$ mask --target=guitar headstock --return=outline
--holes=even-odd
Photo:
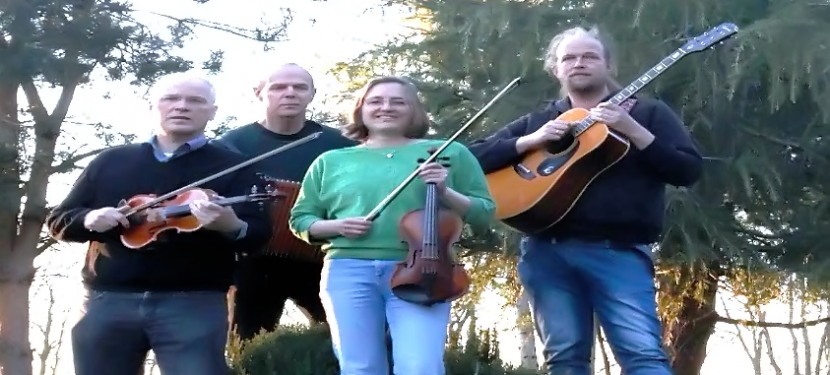
[[[723,23],[693,38],[684,44],[680,49],[686,53],[700,52],[712,47],[717,44],[721,43],[738,32],[738,27],[732,23]]]

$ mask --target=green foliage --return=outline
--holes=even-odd
[[[525,83],[494,107],[460,139],[464,141],[485,137],[520,115],[538,109],[545,100],[557,99],[559,87],[543,69],[542,56],[551,37],[568,27],[598,25],[617,43],[611,43],[620,83],[628,83],[693,37],[722,22],[734,22],[742,31],[724,45],[686,57],[640,93],[661,98],[678,111],[705,156],[704,177],[692,188],[668,189],[665,234],[659,248],[660,309],[681,366],[700,368],[702,348],[714,327],[717,283],[725,283],[752,304],[761,304],[781,295],[780,286],[788,277],[803,281],[792,286],[819,295],[830,286],[830,243],[826,234],[830,228],[830,190],[821,174],[830,169],[830,145],[828,139],[830,112],[830,49],[825,37],[830,31],[830,6],[810,0],[697,0],[682,2],[650,0],[619,1],[535,0],[391,0],[387,2],[414,10],[415,31],[365,52],[332,70],[342,80],[358,86],[376,74],[405,74],[419,86],[439,138],[451,134],[511,80],[520,75]],[[497,238],[510,234],[497,226],[470,251],[494,248],[506,249]]]
[[[325,324],[311,327],[297,326],[280,327],[276,332],[262,334],[241,346],[231,350],[232,366],[235,375],[339,375],[337,362],[333,352],[329,329]],[[536,375],[536,371],[518,370],[505,366],[498,357],[497,342],[494,332],[485,331],[478,337],[473,336],[468,342],[465,349],[451,348],[447,351],[446,357],[447,375]]]
[[[727,3],[709,0],[680,3],[640,0],[633,3],[607,0],[580,1],[478,1],[399,0],[391,2],[417,11],[413,17],[422,27],[409,36],[366,52],[334,69],[338,76],[358,84],[392,62],[386,72],[402,71],[419,85],[440,137],[452,132],[513,78],[521,75],[526,83],[494,107],[462,139],[476,139],[490,134],[515,117],[539,107],[543,101],[557,97],[557,84],[543,71],[541,58],[549,40],[558,32],[571,26],[598,24],[618,42],[613,44],[620,80],[626,84],[694,36],[722,22],[736,22],[743,30],[725,45],[687,57],[645,89],[644,94],[658,96],[679,111],[707,159],[704,179],[692,189],[670,189],[667,226],[663,245],[659,256],[666,265],[696,262],[753,268],[762,267],[810,274],[813,280],[825,279],[828,257],[815,250],[829,243],[820,235],[828,226],[827,187],[815,177],[829,166],[830,146],[821,132],[827,132],[830,96],[827,83],[830,52],[825,41],[811,38],[830,32],[830,8],[806,0],[784,1],[744,0]],[[806,38],[814,43],[791,43]]]
[[[222,24],[190,19],[178,19],[160,14],[154,15],[172,21],[162,32],[151,29],[137,20],[131,3],[112,0],[97,0],[66,2],[50,0],[13,0],[0,3],[0,121],[5,124],[0,130],[0,207],[7,218],[0,219],[4,223],[17,223],[22,199],[28,197],[27,207],[35,225],[41,220],[47,179],[51,175],[76,170],[79,162],[110,146],[131,141],[132,137],[114,134],[109,124],[90,124],[67,121],[76,90],[96,77],[142,86],[152,83],[161,75],[193,69],[195,63],[177,55],[199,27],[216,29],[265,43],[282,38],[286,23],[265,29],[247,30]],[[201,67],[211,72],[221,69],[222,50],[209,52]],[[58,101],[53,108],[47,108],[41,96],[44,89],[60,90]],[[76,138],[96,139],[97,144],[78,142]],[[3,228],[4,233],[18,233],[15,228]],[[20,97],[25,97],[26,103],[18,102]]]

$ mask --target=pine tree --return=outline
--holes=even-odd
[[[412,78],[422,90],[439,135],[451,134],[511,79],[521,75],[526,83],[492,109],[462,140],[475,139],[490,134],[513,118],[538,108],[543,101],[555,98],[559,90],[542,68],[541,55],[550,38],[570,26],[599,24],[617,43],[611,46],[617,57],[620,82],[628,83],[692,37],[722,22],[735,22],[742,31],[726,44],[714,50],[687,57],[654,82],[641,94],[659,97],[679,112],[706,156],[705,177],[693,189],[670,189],[666,232],[659,252],[661,309],[666,325],[667,342],[677,375],[698,374],[705,357],[706,344],[718,318],[714,308],[720,278],[736,281],[796,271],[821,290],[826,285],[828,256],[817,250],[827,246],[828,214],[827,186],[818,175],[827,170],[830,151],[827,138],[830,95],[828,88],[830,53],[826,39],[830,26],[830,6],[813,1],[756,0],[671,2],[654,0],[622,1],[393,0],[388,3],[413,8],[418,31],[369,51],[335,69],[345,81],[358,85],[375,73],[402,73]]]

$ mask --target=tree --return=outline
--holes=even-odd
[[[29,375],[32,371],[32,351],[29,345],[29,291],[35,272],[32,261],[51,244],[41,238],[43,222],[47,213],[46,190],[50,176],[75,170],[77,163],[99,151],[71,149],[62,154],[57,146],[76,91],[89,83],[94,72],[103,73],[109,80],[127,80],[137,86],[150,84],[160,75],[194,68],[194,63],[175,55],[198,26],[227,31],[245,38],[265,42],[279,40],[284,34],[285,24],[262,30],[248,30],[212,22],[163,16],[171,20],[167,36],[152,30],[136,20],[130,4],[113,0],[79,0],[70,2],[49,0],[8,0],[0,3],[0,133],[0,267],[0,372],[10,375]],[[214,71],[221,67],[222,51],[213,51],[201,68]],[[49,89],[58,89],[61,95],[52,109],[47,108],[40,94]],[[18,100],[18,92],[23,92],[25,103]]]
[[[817,38],[830,30],[830,6],[804,0],[790,1],[743,0],[728,3],[706,0],[681,3],[640,0],[635,2],[554,0],[550,1],[394,0],[388,2],[413,9],[413,33],[373,49],[333,69],[344,80],[361,86],[363,78],[381,70],[409,76],[420,86],[439,135],[448,135],[515,76],[523,76],[525,84],[493,108],[462,140],[486,136],[513,118],[539,107],[542,101],[556,96],[558,88],[550,84],[539,57],[553,35],[570,26],[599,24],[620,43],[616,47],[620,81],[628,83],[692,37],[722,22],[734,21],[743,31],[725,46],[686,58],[647,88],[643,94],[657,96],[678,110],[706,156],[705,178],[692,189],[670,189],[666,234],[659,248],[661,312],[667,327],[666,337],[677,375],[698,374],[705,357],[707,341],[719,319],[714,307],[719,284],[741,280],[742,275],[775,272],[799,272],[820,288],[826,285],[827,256],[813,250],[827,245],[826,237],[819,234],[828,230],[826,185],[815,177],[826,168],[830,149],[826,138],[828,110],[827,70],[830,53],[826,42]]]

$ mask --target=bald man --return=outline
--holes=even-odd
[[[317,132],[322,132],[321,136],[314,141],[299,146],[255,164],[257,171],[272,178],[300,182],[313,160],[326,151],[356,145],[356,143],[342,136],[338,130],[320,124],[307,118],[307,109],[316,94],[313,78],[309,72],[296,64],[286,64],[279,67],[262,79],[254,89],[254,93],[264,108],[263,119],[232,130],[224,134],[217,142],[250,158],[274,149]],[[238,267],[232,315],[232,323],[238,335],[245,340],[252,338],[262,330],[271,331],[278,325],[286,300],[291,299],[300,308],[309,320],[315,323],[325,322],[325,314],[319,296],[320,277],[322,270],[322,262],[298,258],[282,257],[266,253],[241,258]],[[278,252],[291,249],[269,249]],[[288,223],[274,223],[287,227]]]
[[[167,375],[228,375],[225,354],[228,327],[226,294],[233,281],[233,264],[239,252],[257,252],[269,239],[271,227],[268,211],[254,202],[226,208],[204,200],[191,203],[189,209],[203,227],[195,232],[181,233],[174,230],[159,232],[157,240],[137,249],[125,247],[119,237],[131,225],[118,208],[120,201],[141,194],[165,194],[243,162],[245,158],[224,148],[206,143],[204,132],[207,123],[213,119],[217,110],[213,86],[206,80],[186,74],[176,74],[162,78],[152,91],[151,106],[157,126],[154,136],[146,142],[115,147],[102,152],[90,162],[64,200],[48,216],[46,223],[51,235],[60,242],[89,243],[88,260],[81,271],[87,292],[82,310],[84,314],[71,331],[76,375],[110,375],[141,374],[149,349],[153,351],[161,372]],[[227,197],[243,195],[262,184],[253,168],[244,168],[199,186]]]

